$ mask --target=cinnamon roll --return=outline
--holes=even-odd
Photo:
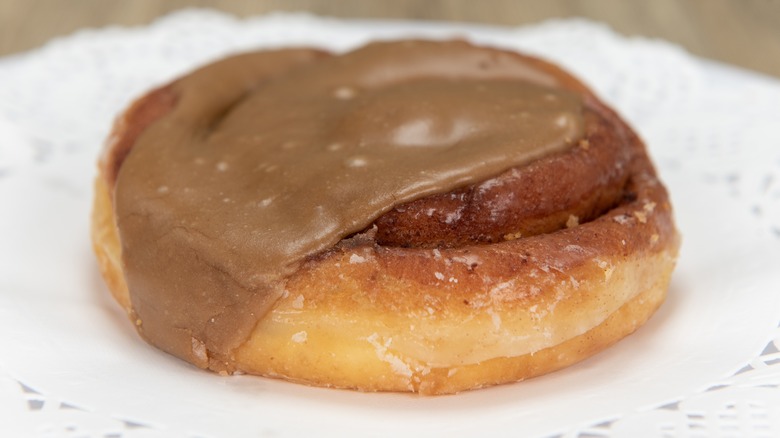
[[[118,119],[99,165],[92,225],[93,244],[102,273],[115,297],[146,341],[199,367],[224,374],[249,373],[328,387],[444,394],[520,380],[557,370],[594,354],[639,328],[663,302],[680,244],[669,200],[639,137],[580,81],[552,64],[517,53],[455,41],[417,41],[377,42],[339,56],[308,48],[265,51],[231,57],[202,68],[140,98]]]

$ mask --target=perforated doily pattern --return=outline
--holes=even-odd
[[[199,64],[231,52],[260,47],[311,45],[343,50],[376,38],[391,38],[411,34],[437,38],[464,35],[478,42],[516,48],[552,59],[575,72],[630,120],[651,146],[651,152],[663,174],[684,176],[718,188],[752,216],[757,231],[780,245],[780,82],[696,60],[678,48],[662,42],[623,38],[596,24],[579,20],[560,21],[519,29],[481,28],[432,24],[343,22],[300,15],[274,15],[241,21],[214,11],[191,10],[170,15],[145,28],[84,31],[28,53],[0,60],[0,186],[22,168],[94,159],[114,117],[134,96]],[[726,375],[701,390],[610,418],[598,418],[563,433],[551,431],[555,437],[638,437],[780,436],[780,326],[761,338],[769,340],[763,352],[734,374]],[[123,417],[122,411],[107,415],[78,407],[63,394],[40,393],[33,381],[18,381],[5,371],[0,356],[0,432],[11,431],[11,435],[133,437],[160,436],[199,436],[198,431],[180,431]],[[57,181],[55,165],[53,182],[62,181],[64,190],[71,190],[65,177]],[[780,294],[780,284],[767,285]]]

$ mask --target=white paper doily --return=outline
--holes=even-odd
[[[600,25],[580,20],[558,21],[519,29],[407,22],[338,21],[301,15],[271,15],[243,21],[214,11],[192,10],[174,13],[145,28],[84,31],[25,54],[0,60],[0,353],[0,434],[4,436],[179,436],[402,435],[466,435],[599,437],[670,436],[780,436],[780,136],[780,82],[698,60],[667,43],[620,37]],[[480,43],[513,48],[541,55],[571,69],[628,118],[646,140],[673,197],[685,243],[667,303],[643,329],[606,352],[569,369],[526,382],[446,397],[428,398],[394,394],[368,394],[312,388],[254,377],[223,378],[199,371],[144,344],[109,297],[97,272],[87,235],[94,162],[115,114],[143,91],[223,54],[262,47],[309,45],[344,50],[378,38],[398,38],[412,35],[436,38],[465,37]]]

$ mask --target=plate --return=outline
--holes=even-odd
[[[70,105],[78,115],[97,114],[103,103],[81,102],[78,93],[56,95],[51,107],[33,113],[23,105],[33,92],[19,79],[22,101],[16,106],[0,107],[0,137],[14,140],[0,155],[16,157],[0,170],[0,319],[0,369],[34,393],[51,395],[80,411],[160,433],[204,436],[373,435],[550,435],[595,424],[690,397],[735,374],[763,351],[775,335],[780,317],[779,270],[780,246],[770,218],[756,212],[756,205],[769,212],[776,182],[765,183],[768,201],[750,192],[752,174],[763,162],[749,151],[728,149],[719,142],[739,126],[718,127],[719,111],[699,92],[714,84],[746,84],[743,90],[778,87],[773,83],[695,60],[666,45],[644,42],[638,45],[589,23],[571,22],[522,30],[473,28],[430,24],[339,22],[303,16],[273,16],[247,23],[206,12],[178,15],[150,28],[105,35],[141,48],[148,33],[163,33],[216,20],[227,28],[275,30],[309,25],[297,38],[331,32],[334,49],[350,47],[370,38],[425,33],[436,38],[463,35],[480,42],[540,50],[545,41],[554,46],[564,36],[603,43],[595,58],[613,59],[615,69],[638,70],[610,50],[624,50],[645,63],[648,57],[679,66],[671,81],[662,76],[651,83],[602,84],[587,65],[573,68],[623,111],[646,138],[672,196],[684,243],[667,302],[642,329],[603,353],[565,370],[520,383],[442,397],[424,397],[400,394],[371,394],[316,388],[250,376],[219,377],[199,370],[143,343],[110,296],[100,277],[90,247],[88,232],[91,191],[98,145],[109,124],[109,115],[83,122],[68,131],[61,120],[42,133],[48,115]],[[32,56],[50,62],[65,49],[95,57],[97,33],[81,36]],[[0,63],[0,74],[31,69],[33,76],[41,65],[27,59]],[[665,114],[670,104],[652,108],[657,98],[647,87],[666,92],[681,114]],[[132,80],[149,87],[157,78],[144,77]],[[106,75],[89,70],[102,85]],[[127,101],[117,99],[112,115]],[[768,175],[774,175],[776,163],[769,163]],[[198,61],[194,55],[188,59],[187,68]],[[225,44],[225,52],[242,44]],[[688,88],[673,89],[688,80]],[[728,99],[745,98],[730,92]],[[566,54],[553,50],[556,59]]]

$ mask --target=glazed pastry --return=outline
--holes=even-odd
[[[99,167],[93,218],[93,242],[103,275],[117,300],[148,342],[197,366],[225,374],[241,372],[330,387],[443,394],[525,379],[570,365],[597,352],[633,332],[651,316],[664,300],[679,244],[669,200],[637,135],[579,81],[555,66],[535,58],[461,42],[400,41],[372,44],[340,56],[306,48],[259,52],[218,61],[140,98],[118,119]]]

